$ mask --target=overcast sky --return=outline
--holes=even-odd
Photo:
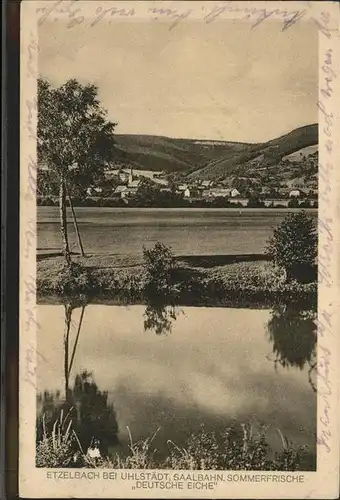
[[[300,126],[317,122],[317,24],[298,23],[282,33],[282,23],[268,21],[251,30],[247,22],[226,20],[208,24],[197,21],[183,22],[170,32],[167,25],[157,22],[116,22],[110,25],[103,22],[90,29],[81,25],[69,30],[63,22],[43,23],[39,31],[39,73],[57,86],[71,77],[98,85],[100,97],[112,120],[118,122],[116,133],[151,134],[178,137],[257,142],[271,139]]]

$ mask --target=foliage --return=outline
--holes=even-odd
[[[284,268],[287,274],[287,280],[296,279],[299,281],[305,280],[313,276],[313,269],[315,268],[317,252],[317,233],[313,219],[307,215],[305,211],[289,214],[283,221],[274,231],[274,235],[269,241],[267,247],[267,253],[272,259],[275,264]]]
[[[190,435],[183,447],[178,446],[168,439],[168,456],[164,459],[159,459],[157,452],[153,445],[154,440],[160,429],[157,429],[152,438],[142,439],[137,442],[133,442],[130,430],[127,426],[130,442],[128,455],[122,456],[117,453],[111,456],[104,456],[94,463],[83,455],[83,459],[79,466],[86,467],[97,467],[121,469],[157,469],[192,470],[236,470],[291,471],[301,470],[301,463],[306,455],[306,446],[295,449],[282,434],[278,429],[282,442],[282,447],[281,451],[274,453],[268,443],[267,429],[263,425],[256,436],[251,424],[241,424],[241,432],[234,427],[227,428],[224,432],[218,434],[214,432],[207,432],[202,424],[200,431]],[[67,463],[63,457],[62,462],[57,460],[53,461],[53,455],[49,458],[49,449],[42,448],[42,443],[40,440],[37,444],[37,463],[47,467],[57,466],[61,467],[62,463],[70,464],[72,459],[72,450],[68,451]]]
[[[37,206],[56,206],[57,204],[57,202],[55,200],[55,198],[48,196],[37,196],[36,200]]]
[[[233,428],[229,428],[219,435],[214,432],[207,432],[202,425],[201,432],[190,436],[184,447],[180,448],[170,441],[170,452],[167,460],[168,468],[194,470],[275,470],[293,471],[299,469],[300,458],[304,450],[294,450],[284,438],[283,443],[283,450],[273,458],[270,457],[271,451],[267,441],[266,428],[262,427],[258,436],[254,436],[252,426],[248,424],[241,424],[242,436]]]
[[[73,262],[69,265],[64,265],[55,277],[54,279],[53,286],[54,292],[63,295],[73,294],[74,292],[84,294],[88,293],[96,286],[94,276],[88,272],[88,269],[77,263]]]
[[[37,195],[40,195],[44,197],[51,196],[58,196],[59,188],[59,181],[58,176],[56,172],[52,170],[46,170],[38,169],[37,174]]]
[[[264,202],[259,199],[258,197],[254,196],[250,196],[247,204],[247,208],[261,208],[265,206]]]
[[[173,305],[168,305],[165,301],[161,300],[158,301],[154,301],[147,303],[144,315],[144,329],[145,331],[149,330],[153,331],[158,335],[171,333],[173,321],[177,320],[177,315],[178,315],[176,307]]]
[[[133,208],[137,207],[164,208],[239,208],[243,210],[258,208],[265,210],[274,208],[277,209],[287,209],[287,205],[283,203],[273,203],[273,201],[265,203],[252,193],[252,196],[246,205],[240,202],[231,201],[226,197],[221,196],[213,198],[183,198],[182,195],[168,191],[162,191],[158,188],[151,191],[144,191],[141,187],[136,194],[125,198],[113,194],[112,186],[101,184],[102,188],[102,192],[88,195],[82,187],[78,185],[72,185],[69,189],[72,199],[73,206],[96,207],[118,207]],[[41,180],[38,179],[39,189],[37,196],[37,204],[40,206],[58,206],[59,199],[56,193],[55,185],[48,189],[44,188]],[[318,207],[318,203],[317,199],[307,199],[299,200],[295,198],[288,201],[288,208],[314,209]]]
[[[129,455],[122,457],[117,454],[102,465],[105,467],[112,467],[122,469],[147,469],[157,468],[157,463],[154,456],[156,451],[152,446],[159,429],[157,429],[155,433],[151,437],[134,442],[129,427],[127,427],[129,438]]]
[[[297,198],[291,198],[293,199],[289,200],[288,204],[288,208],[297,208],[301,205],[300,204]]]
[[[146,321],[153,319],[160,323],[171,319],[170,308],[164,316],[161,304],[174,305],[178,304],[185,305],[254,305],[261,306],[279,303],[316,303],[317,293],[317,283],[300,283],[296,281],[286,282],[284,270],[267,261],[257,262],[241,262],[205,269],[188,266],[178,263],[171,265],[165,281],[166,285],[161,290],[156,271],[153,278],[144,266],[135,265],[135,259],[130,267],[127,259],[121,264],[125,267],[115,267],[110,257],[102,258],[88,257],[86,260],[79,258],[76,276],[69,271],[67,266],[61,265],[61,259],[49,258],[38,262],[37,289],[39,295],[51,295],[66,296],[80,293],[90,296],[100,296],[131,303],[139,303],[144,300],[151,307],[159,311],[148,314]]]
[[[113,134],[116,124],[106,119],[106,112],[101,106],[98,97],[98,88],[91,84],[81,85],[76,79],[71,79],[58,88],[53,88],[48,81],[39,78],[38,83],[38,160],[40,164],[44,164],[58,172],[63,171],[67,180],[72,182],[87,182],[94,179],[109,161],[113,159],[115,154],[115,143]]]
[[[67,413],[64,419],[64,412],[62,410],[57,418],[53,423],[51,428],[47,430],[45,418],[43,415],[37,426],[37,438],[36,461],[36,467],[68,467],[72,463],[73,457],[74,436],[72,430],[72,422]],[[42,430],[42,435],[39,437],[39,431]]]
[[[153,248],[148,249],[143,246],[143,257],[144,261],[143,265],[146,276],[146,290],[149,295],[160,292],[165,293],[171,289],[173,273],[175,266],[175,260],[171,249],[162,243],[157,242]]]

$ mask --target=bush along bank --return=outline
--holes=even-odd
[[[179,446],[168,438],[167,443],[168,452],[166,457],[162,457],[158,454],[153,441],[160,430],[159,428],[152,437],[134,442],[129,428],[127,428],[129,436],[129,452],[124,455],[116,452],[106,456],[101,455],[99,447],[95,449],[82,447],[77,435],[72,426],[72,420],[61,418],[55,421],[51,431],[44,425],[42,436],[36,441],[36,466],[44,468],[90,468],[141,469],[204,470],[239,470],[284,471],[315,470],[315,454],[305,446],[295,447],[278,430],[282,443],[281,451],[275,451],[269,446],[267,431],[265,426],[255,433],[251,424],[243,424],[239,426],[227,427],[224,431],[219,433],[206,431],[203,424],[199,432],[190,434],[183,446]]]
[[[159,269],[159,263],[151,258],[151,262],[155,269],[149,269],[147,265],[122,268],[91,266],[86,265],[86,257],[67,266],[60,259],[50,258],[43,263],[38,263],[37,278],[37,286],[38,298],[42,299],[48,296],[66,297],[84,295],[91,301],[98,299],[106,299],[118,302],[139,303],[161,300],[180,305],[213,305],[241,307],[253,306],[262,307],[283,303],[301,303],[309,306],[317,303],[317,282],[301,283],[294,280],[286,281],[284,274],[270,262],[254,262],[240,263],[206,269],[189,267],[169,260],[166,272]]]

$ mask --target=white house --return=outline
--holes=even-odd
[[[122,199],[123,198],[124,198],[128,190],[127,186],[123,185],[118,185],[114,191],[114,194],[120,195]]]
[[[230,196],[232,197],[236,197],[240,196],[240,192],[235,188],[234,187],[231,191]]]
[[[230,197],[231,195],[231,189],[227,188],[223,188],[215,187],[217,188],[213,188],[205,190],[202,192],[202,196],[205,198],[209,198],[226,197]]]
[[[289,197],[299,197],[301,194],[300,190],[296,189],[292,190],[291,190],[289,194]]]

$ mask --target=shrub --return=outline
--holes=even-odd
[[[292,198],[288,203],[288,208],[299,208],[299,206],[300,204],[298,199],[296,198]]]
[[[85,294],[90,292],[97,287],[93,276],[86,268],[75,262],[71,262],[71,266],[65,265],[54,279],[52,285],[53,290],[57,293],[62,295],[66,295],[76,293]]]
[[[229,428],[220,434],[205,431],[203,425],[200,433],[192,434],[182,448],[169,441],[169,455],[166,461],[167,468],[194,470],[277,470],[292,471],[299,470],[301,458],[305,452],[305,448],[294,449],[283,436],[279,433],[282,439],[283,449],[274,455],[268,443],[266,427],[262,428],[259,434],[255,437],[251,424],[242,424],[242,435],[234,428]]]
[[[248,201],[247,206],[247,208],[261,208],[265,206],[263,201],[259,199],[259,198],[255,196],[251,196]]]
[[[171,249],[163,244],[164,243],[157,242],[153,248],[149,249],[143,248],[143,258],[144,260],[143,267],[146,274],[146,291],[153,292],[151,291],[158,292],[167,293],[171,288],[172,281],[175,264],[174,256]]]
[[[55,204],[55,203],[51,197],[47,196],[38,196],[37,199],[37,205],[42,206],[54,206]]]
[[[295,279],[298,281],[311,281],[316,277],[315,272],[317,251],[317,234],[315,225],[313,219],[307,215],[305,211],[289,214],[283,221],[274,231],[273,237],[268,242],[266,252],[271,257],[275,264],[285,269],[287,280]]]
[[[84,206],[89,207],[93,207],[97,206],[97,200],[95,198],[91,197],[86,197],[84,200]]]

